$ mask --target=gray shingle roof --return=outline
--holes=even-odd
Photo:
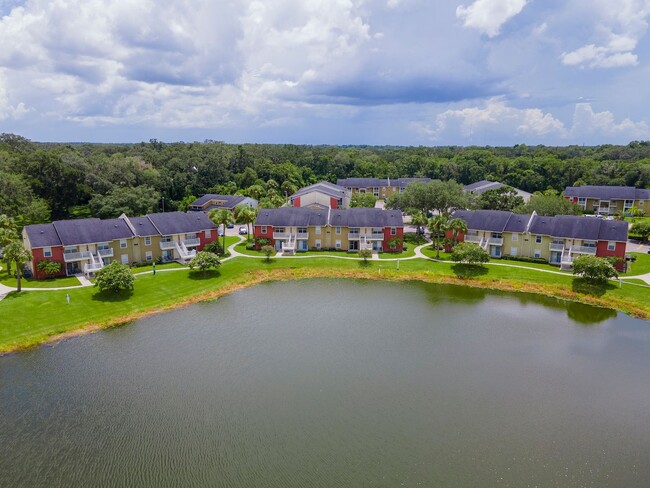
[[[340,179],[336,182],[339,186],[355,188],[363,188],[386,187],[388,186],[404,188],[409,184],[413,182],[418,181],[425,183],[430,182],[431,178],[399,178],[395,179],[365,178],[349,178],[345,179]]]
[[[474,211],[464,210],[458,210],[452,214],[452,218],[460,218],[466,222],[469,229],[494,232],[502,232],[505,230],[510,218],[514,215],[512,212],[491,210],[478,210]]]
[[[473,193],[480,194],[488,190],[500,188],[507,185],[504,184],[487,180],[483,180],[478,182],[477,182],[464,186],[464,190],[469,191]]]
[[[626,241],[628,234],[628,226],[627,222],[623,221],[610,220],[584,216],[567,216],[562,215],[554,217],[538,216],[534,218],[530,228],[532,234],[548,235],[554,237],[593,240]]]
[[[224,201],[224,203],[220,205],[212,205],[212,208],[225,208],[232,209],[238,205],[248,197],[237,195],[232,196],[230,195],[206,194],[199,198],[190,205],[193,207],[202,207],[211,201],[214,200]]]
[[[61,241],[52,223],[47,224],[42,224],[28,225],[24,228],[28,238],[31,248],[35,248],[57,246],[62,246]]]
[[[593,186],[588,185],[576,187],[567,187],[564,194],[568,197],[575,197],[592,198],[602,200],[611,200],[615,199],[628,200],[650,200],[650,189],[640,189],[633,187],[611,186]]]
[[[167,235],[197,232],[208,229],[216,229],[217,226],[202,212],[190,212],[186,213],[180,212],[169,212],[165,213],[148,214],[147,216],[154,225],[161,235]]]
[[[347,194],[346,188],[329,182],[319,182],[312,185],[307,186],[300,189],[290,197],[296,197],[316,191],[337,198],[344,198]]]
[[[83,219],[55,221],[53,225],[61,241],[62,245],[67,246],[103,242],[108,242],[119,239],[124,239],[133,237],[133,233],[123,219],[115,219],[101,220],[97,218]]]
[[[418,182],[427,183],[433,180],[430,178],[399,178],[399,179],[391,181],[392,185],[393,186],[397,186],[401,188],[404,188],[409,184],[414,182]]]
[[[403,221],[401,213],[395,210],[385,210],[373,208],[353,208],[351,209],[338,209],[329,211],[329,225],[339,227],[403,227]],[[276,209],[260,209],[255,225],[284,226],[324,226],[328,224],[328,210],[322,210],[305,207],[283,207]]]
[[[254,225],[271,226],[277,227],[288,226],[299,226],[303,227],[314,226],[323,226],[327,225],[328,209],[314,209],[307,207],[283,207],[274,209],[260,209]]]
[[[145,216],[141,217],[128,217],[134,229],[137,236],[152,236],[159,235],[158,231],[148,217]]]

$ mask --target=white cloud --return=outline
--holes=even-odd
[[[645,35],[648,25],[646,19],[650,14],[650,0],[619,0],[615,2],[608,0],[595,0],[590,8],[594,9],[596,20],[593,36],[597,41],[587,44],[572,51],[562,53],[560,57],[564,65],[594,68],[614,68],[638,65],[638,57],[634,52],[640,39]]]
[[[475,2],[467,7],[463,5],[458,6],[456,10],[456,14],[459,19],[463,20],[464,26],[474,28],[491,37],[497,36],[500,32],[501,27],[510,19],[520,13],[526,5],[527,0],[475,0]]]
[[[635,122],[627,118],[617,124],[613,113],[609,111],[595,112],[590,103],[580,103],[575,106],[573,118],[573,125],[571,129],[572,135],[576,137],[595,136],[608,140],[614,137],[623,136],[629,140],[636,139],[646,139],[650,138],[650,128],[645,121]]]
[[[10,119],[17,120],[21,119],[30,111],[26,106],[24,102],[20,102],[12,105],[6,85],[6,81],[5,70],[0,69],[0,120],[5,120]]]

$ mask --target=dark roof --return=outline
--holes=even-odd
[[[150,236],[159,235],[158,231],[148,217],[144,216],[142,217],[128,217],[129,222],[130,221],[137,236]]]
[[[308,207],[283,207],[276,209],[260,209],[255,225],[284,226],[324,226],[328,224],[336,227],[403,227],[403,221],[401,213],[395,210],[385,210],[374,208],[357,208],[328,210],[313,209]]]
[[[529,221],[530,223],[531,215],[529,214],[515,214],[513,213],[510,217],[508,221],[504,230],[506,232],[522,233],[526,231]]]
[[[216,229],[217,226],[202,212],[190,212],[186,213],[180,212],[169,212],[165,213],[148,214],[147,216],[154,225],[161,235],[167,235],[196,232],[208,229]]]
[[[202,207],[213,200],[224,201],[224,203],[220,205],[212,205],[212,208],[227,208],[231,209],[239,205],[242,201],[246,199],[247,197],[239,195],[226,195],[210,194],[206,194],[199,198],[190,205],[193,207]]]
[[[328,182],[319,182],[312,185],[307,186],[300,189],[291,196],[294,197],[298,197],[302,195],[310,193],[315,191],[338,198],[344,198],[347,194],[347,188]]]
[[[302,226],[306,227],[311,226],[325,226],[327,223],[328,209],[323,210],[306,207],[283,207],[272,209],[260,209],[254,225],[271,226]]]
[[[535,216],[530,227],[530,233],[535,234],[546,235],[554,237],[565,238],[572,238],[588,240],[599,240],[626,241],[628,233],[628,226],[627,222],[594,218],[596,217],[559,215],[554,217],[542,216]]]
[[[466,210],[458,210],[452,214],[452,218],[459,218],[465,221],[469,229],[494,232],[502,232],[505,230],[509,220],[514,215],[513,212],[492,210],[478,210],[474,211]]]
[[[33,248],[56,246],[62,246],[61,241],[53,224],[49,223],[50,224],[43,224],[27,225],[24,229],[29,240],[29,245]]]
[[[55,221],[53,225],[61,241],[61,245],[68,246],[91,243],[108,242],[119,239],[131,238],[134,235],[124,220],[118,219],[101,220],[97,218]]]
[[[377,208],[352,208],[348,209],[342,209],[332,210],[330,217],[330,225],[337,227],[403,227],[403,219],[400,211],[394,210],[385,210]]]
[[[504,184],[487,180],[484,180],[477,182],[464,186],[464,190],[472,192],[472,193],[481,194],[488,190],[497,189],[507,185]]]
[[[610,200],[614,199],[629,200],[650,200],[650,189],[640,189],[633,187],[611,186],[595,186],[585,185],[587,186],[570,187],[566,187],[564,194],[568,197],[575,197],[592,198],[602,200]]]
[[[418,182],[427,183],[433,180],[430,178],[400,178],[396,180],[397,184],[397,186],[401,188],[405,188],[408,184],[415,182]],[[391,186],[395,186],[395,181],[392,181],[393,185]]]

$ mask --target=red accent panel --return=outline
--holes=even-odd
[[[301,198],[299,197],[295,197],[293,200],[293,206],[296,207],[300,207],[301,205]]]
[[[384,238],[382,244],[382,250],[385,252],[402,252],[403,248],[403,227],[397,227],[395,236],[391,234],[391,227],[384,227]],[[400,241],[394,250],[390,248],[388,241],[396,237],[400,239]]]
[[[259,238],[270,239],[270,245],[275,245],[273,238],[273,226],[265,226],[267,231],[266,233],[262,233],[262,226],[256,224],[253,229],[253,234],[255,241]],[[259,249],[260,246],[255,245]]]
[[[44,279],[52,276],[39,271],[37,267],[38,262],[45,259],[61,263],[61,271],[53,276],[65,276],[66,272],[66,267],[63,255],[63,246],[51,247],[52,252],[52,256],[48,258],[45,258],[43,248],[36,248],[31,250],[33,256],[32,267],[35,279]]]
[[[198,237],[200,241],[200,245],[197,248],[198,251],[202,251],[205,246],[206,245],[217,240],[218,236],[218,232],[217,229],[211,229],[211,237],[207,238],[205,235],[205,231],[201,231],[198,233]]]
[[[338,199],[334,197],[330,197],[330,207],[333,209],[337,209],[338,207]]]
[[[617,257],[621,259],[615,264],[616,268],[620,271],[622,270],[624,266],[623,262],[625,258],[626,248],[626,242],[617,242],[615,250],[608,250],[608,241],[597,241],[596,257]]]

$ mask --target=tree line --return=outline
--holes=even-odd
[[[553,190],[559,193],[567,186],[584,184],[650,187],[650,142],[632,142],[626,146],[558,147],[517,145],[513,147],[464,147],[320,146],[277,144],[228,144],[218,141],[164,143],[155,139],[135,144],[65,144],[37,143],[15,134],[0,134],[0,213],[13,218],[19,226],[59,219],[93,216],[103,218],[115,217],[124,212],[135,215],[165,210],[186,210],[195,197],[206,193],[241,194],[258,199],[265,208],[279,206],[298,188],[323,180],[334,182],[339,178],[360,177],[424,177],[467,184],[484,179],[498,181],[529,192]]]

